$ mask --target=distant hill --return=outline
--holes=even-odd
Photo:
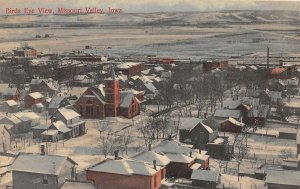
[[[220,11],[218,12],[182,12],[170,13],[172,12],[164,13],[160,12],[156,13],[126,13],[119,15],[108,15],[106,14],[102,15],[96,14],[74,15],[45,15],[41,16],[37,15],[24,15],[0,16],[0,27],[78,27],[76,26],[94,27],[104,25],[166,25],[164,26],[173,25],[195,25],[195,26],[203,24],[230,24],[253,23],[265,23],[272,22],[287,23],[299,22],[300,19],[298,13],[294,11]]]

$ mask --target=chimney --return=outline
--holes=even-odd
[[[156,171],[157,169],[156,164],[156,160],[153,160],[153,167]]]
[[[43,144],[41,144],[40,149],[40,153],[41,151],[40,155],[44,156],[45,154],[45,145]]]
[[[191,158],[192,156],[192,151],[189,152],[190,156]]]
[[[199,149],[199,154],[201,154],[201,149]]]
[[[115,150],[114,152],[115,160],[118,160],[119,159],[118,154],[118,150]]]
[[[151,144],[148,145],[148,150],[151,151]]]

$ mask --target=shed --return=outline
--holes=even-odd
[[[193,170],[192,175],[191,174],[192,185],[198,187],[202,187],[211,189],[215,189],[219,183],[220,181],[219,173],[217,172],[212,171],[208,170]]]

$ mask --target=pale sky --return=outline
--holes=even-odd
[[[279,1],[269,0],[264,0],[264,2],[268,2],[268,4],[260,2],[257,0],[0,0],[0,6],[2,9],[9,8],[22,8],[26,7],[31,8],[37,8],[41,7],[54,9],[62,7],[63,8],[80,8],[91,7],[95,6],[98,8],[116,7],[121,8],[126,12],[148,12],[171,11],[203,11],[226,10],[237,10],[276,9],[293,10],[297,10],[297,5],[300,0],[283,0]]]

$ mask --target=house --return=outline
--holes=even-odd
[[[5,153],[9,150],[11,146],[11,142],[13,137],[11,131],[10,131],[12,127],[12,125],[6,124],[0,124],[0,139],[1,137],[0,144],[0,152],[4,152]]]
[[[68,106],[69,105],[71,105],[69,101],[68,101],[66,97],[62,96],[53,96],[51,99],[51,100],[48,106],[48,111],[49,115],[52,115],[57,109]]]
[[[243,132],[241,131],[245,128],[245,124],[236,120],[233,118],[230,117],[224,121],[220,123],[220,130],[223,132],[231,132],[238,133]]]
[[[98,87],[91,87],[87,88],[85,92],[79,97],[74,106],[79,113],[80,113],[82,117],[87,118],[97,118],[102,119],[106,117],[115,117],[119,115],[122,115],[126,117],[131,118],[136,115],[140,113],[140,104],[137,98],[130,92],[120,92],[119,80],[116,77],[113,68],[111,68],[111,77],[104,80],[105,85],[101,85]]]
[[[19,111],[20,104],[18,103],[14,100],[8,100],[4,102],[3,102],[0,107],[1,107],[0,111],[5,112],[11,113],[15,113],[15,112]]]
[[[267,120],[267,117],[269,113],[269,105],[262,104],[252,108],[248,113],[247,117],[244,122],[247,124],[251,124],[257,126],[264,126]]]
[[[44,101],[44,97],[41,93],[37,92],[35,92],[28,94],[25,98],[25,108],[27,108],[27,109],[32,107],[35,104],[42,103]]]
[[[67,139],[71,138],[72,134],[72,128],[73,127],[69,128],[68,127],[64,122],[60,121],[55,121],[57,122],[52,122],[52,123],[48,129],[44,130],[45,131],[41,133],[41,137],[43,141],[48,141],[55,142],[60,140]]]
[[[50,118],[52,122],[52,123],[58,121],[62,121],[66,126],[72,130],[70,138],[71,137],[75,137],[83,135],[86,133],[85,122],[80,120],[80,114],[73,110],[71,109],[61,108],[57,110]]]
[[[129,158],[138,161],[144,162],[150,164],[152,164],[154,159],[156,162],[156,164],[162,167],[166,167],[170,162],[169,158],[163,154],[160,154],[151,150],[151,144],[148,151],[143,151],[137,154],[135,154]],[[161,175],[165,176],[165,172]]]
[[[36,103],[38,104],[34,104],[32,107],[32,111],[36,113],[40,113],[44,112],[46,108],[45,107],[42,103]]]
[[[86,176],[87,180],[92,182],[97,189],[113,189],[117,188],[128,189],[136,189],[140,188],[147,189],[157,189],[161,187],[161,182],[163,179],[162,173],[164,168],[160,166],[158,166],[154,160],[152,164],[149,164],[138,161],[126,159],[107,159],[87,169]]]
[[[218,135],[218,131],[214,130],[210,127],[204,124],[203,125],[202,119],[196,118],[182,118],[180,119],[179,128],[179,141],[182,142],[186,143],[191,144],[196,148],[200,149],[204,149],[204,146],[208,143],[213,141]]]
[[[32,127],[33,137],[33,139],[40,138],[42,138],[41,132],[42,133],[47,130],[49,129],[50,125],[41,124],[41,125],[36,126]]]
[[[5,83],[0,83],[0,98],[4,98],[3,96],[3,92],[4,94],[7,90],[7,89],[11,87],[9,84]]]
[[[92,183],[87,182],[71,181],[67,181],[59,188],[62,189],[96,189],[93,185]]]
[[[6,100],[13,100],[17,101],[20,100],[21,96],[21,94],[19,90],[17,88],[13,87],[9,87],[4,91],[2,93],[2,98],[4,98]]]
[[[216,189],[218,184],[220,183],[220,177],[218,172],[216,172],[208,170],[193,170],[191,177],[192,182],[192,186],[205,188],[208,189]]]
[[[38,57],[37,56],[37,50],[33,48],[28,46],[23,46],[25,47],[20,47],[14,50],[13,49],[14,56],[19,57],[34,58]]]
[[[72,83],[71,81],[72,85],[76,86],[87,87],[91,86],[95,83],[94,79],[86,75],[75,75],[73,78]]]
[[[41,117],[35,113],[33,112],[20,112],[13,114],[13,115],[22,121],[22,125],[26,132],[31,130],[31,128],[40,124],[40,121]]]
[[[200,151],[202,152],[194,154],[196,158],[195,163],[196,163],[201,165],[200,169],[207,170],[209,169],[209,160],[210,156],[206,154],[208,153],[206,152]]]
[[[263,104],[272,105],[270,104],[278,105],[279,102],[282,98],[282,92],[280,91],[272,91],[268,89],[263,90],[260,96],[260,102]]]
[[[225,160],[230,160],[232,156],[233,150],[233,145],[229,144],[228,139],[228,137],[218,137],[212,142],[207,144],[206,147],[207,152],[209,156],[216,159]]]
[[[44,79],[39,78],[35,78],[31,80],[30,85],[30,91],[33,92],[38,92],[43,94],[43,95],[47,97],[49,96],[51,97],[58,92],[58,82],[53,80],[52,78]]]
[[[191,168],[195,162],[196,158],[194,154],[193,156],[194,150],[188,147],[184,146],[177,142],[173,140],[165,140],[154,146],[152,150],[158,153],[163,153],[170,161],[166,168],[166,176],[169,177],[175,177],[190,178],[191,172],[192,172],[192,168]]]
[[[29,128],[23,128],[23,125],[21,120],[15,116],[13,115],[15,114],[10,114],[4,117],[0,120],[0,124],[7,124],[12,125],[11,132],[12,130],[12,133],[16,134],[23,133],[29,131]]]
[[[145,70],[145,64],[140,62],[128,62],[124,63],[121,63],[116,66],[116,71],[119,72],[119,71],[128,76],[129,77],[131,77],[135,75],[140,75],[141,73],[141,71]]]
[[[131,118],[139,114],[140,112],[140,102],[134,95],[131,91],[122,91],[120,94],[120,98],[119,115],[123,116],[127,118]]]
[[[243,122],[243,116],[240,110],[221,109],[217,109],[214,114],[214,117],[216,121],[221,122],[222,122],[227,119],[231,117],[232,118],[236,119],[238,121]]]
[[[299,180],[300,175],[300,171],[288,170],[267,170],[267,173],[265,182],[267,186],[268,189],[299,189],[300,187],[300,178]]]
[[[13,189],[32,189],[36,188],[41,189],[58,189],[64,184],[67,179],[71,180],[76,178],[76,169],[77,163],[68,157],[64,156],[50,155],[46,155],[42,150],[41,154],[33,154],[19,153],[13,162],[11,167],[13,182]]]

